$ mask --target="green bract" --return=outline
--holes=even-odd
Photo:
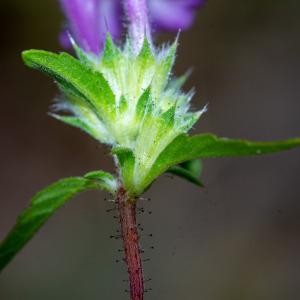
[[[195,112],[190,111],[190,101],[194,92],[185,93],[180,90],[187,76],[176,79],[171,76],[172,68],[175,60],[177,41],[172,45],[156,50],[146,39],[140,52],[136,55],[132,50],[131,43],[129,39],[123,48],[117,47],[108,35],[103,54],[98,57],[86,54],[74,43],[74,47],[79,60],[65,53],[57,54],[36,50],[27,51],[23,53],[24,62],[29,66],[41,70],[55,79],[62,94],[53,106],[52,116],[68,124],[80,128],[102,143],[110,145],[120,168],[120,180],[129,194],[135,196],[140,194],[161,174],[165,172],[171,172],[201,186],[197,172],[186,165],[175,166],[190,160],[203,157],[246,155],[269,153],[283,150],[299,145],[299,139],[290,140],[276,143],[252,143],[245,141],[232,141],[209,135],[191,137],[185,136],[204,112],[206,108]]]

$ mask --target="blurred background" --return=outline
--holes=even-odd
[[[154,246],[156,250],[145,253],[152,261],[145,263],[145,276],[153,279],[147,286],[154,290],[144,298],[162,300],[200,299],[207,300],[300,300],[300,149],[285,153],[255,158],[205,160],[203,178],[206,189],[200,189],[180,179],[162,176],[146,194],[153,200],[143,206],[154,213],[139,216],[144,228],[141,241],[144,247]],[[186,88],[196,87],[197,93],[193,105],[199,109],[209,102],[209,110],[194,129],[194,133],[209,132],[228,137],[261,140],[283,139],[300,135],[300,2],[296,0],[254,0],[250,1],[230,0],[210,0],[198,14],[197,21],[192,30],[182,33],[175,74],[180,74],[194,66],[194,72]],[[106,148],[94,141],[90,137],[47,116],[48,107],[57,92],[53,82],[40,73],[27,69],[20,59],[21,50],[33,48],[60,51],[58,36],[62,19],[57,0],[0,0],[1,41],[0,46],[0,80],[1,102],[0,132],[1,136],[0,159],[1,168],[0,241],[14,223],[17,215],[25,208],[36,191],[62,177],[85,174],[89,170],[101,169],[113,171],[113,165]],[[111,206],[103,201],[106,195],[100,192],[88,192],[71,201],[52,218],[0,276],[0,300],[70,299],[74,300],[127,299],[125,279],[127,275],[124,265],[115,263],[121,243],[108,238],[118,228],[112,214],[104,212]],[[169,40],[173,35],[159,36],[160,41]],[[154,238],[147,237],[150,232]]]

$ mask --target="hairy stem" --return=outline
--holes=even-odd
[[[130,288],[130,292],[131,300],[142,300],[144,295],[144,285],[142,265],[140,253],[139,236],[137,228],[136,215],[136,205],[135,200],[128,197],[124,188],[120,188],[118,192],[117,200],[117,204],[119,215],[119,219],[121,227],[121,235],[123,240],[123,244],[125,253],[125,261],[127,265],[129,278]]]

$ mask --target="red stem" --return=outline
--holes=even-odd
[[[118,192],[117,200],[117,204],[119,215],[119,219],[121,227],[121,232],[125,254],[125,261],[127,265],[129,277],[130,288],[130,292],[131,300],[143,300],[144,292],[144,285],[142,265],[140,253],[139,236],[137,228],[136,215],[136,204],[135,200],[130,198],[127,194],[124,188],[120,188]]]

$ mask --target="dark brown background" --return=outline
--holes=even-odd
[[[141,218],[147,233],[153,233],[153,240],[143,235],[143,245],[155,245],[155,251],[149,255],[153,261],[145,264],[145,273],[154,279],[150,286],[154,289],[145,299],[181,300],[185,299],[226,300],[300,300],[300,149],[285,153],[257,158],[206,160],[203,178],[207,188],[201,190],[179,179],[160,178],[147,194],[154,200],[145,206],[154,212]],[[194,65],[194,72],[188,86],[197,88],[194,106],[200,108],[209,102],[209,111],[201,120],[194,132],[213,132],[222,136],[262,140],[281,139],[300,135],[300,2],[296,0],[254,0],[250,1],[230,0],[211,0],[199,14],[195,25],[191,31],[182,33],[176,75]],[[27,205],[31,196],[44,186],[62,177],[81,174],[96,169],[112,170],[111,160],[106,154],[106,149],[79,131],[51,119],[46,113],[51,100],[57,92],[51,80],[24,67],[20,58],[20,52],[25,49],[36,48],[60,51],[57,38],[62,18],[55,0],[0,0],[1,43],[0,72],[1,113],[0,122],[1,143],[0,154],[1,163],[0,240],[12,226],[18,213]],[[90,192],[78,197],[55,215],[0,276],[0,300],[129,299],[123,291],[127,286],[122,281],[126,276],[125,267],[114,263],[120,243],[108,239],[116,228],[115,220],[104,211],[110,206],[103,202],[105,195],[100,192]]]

